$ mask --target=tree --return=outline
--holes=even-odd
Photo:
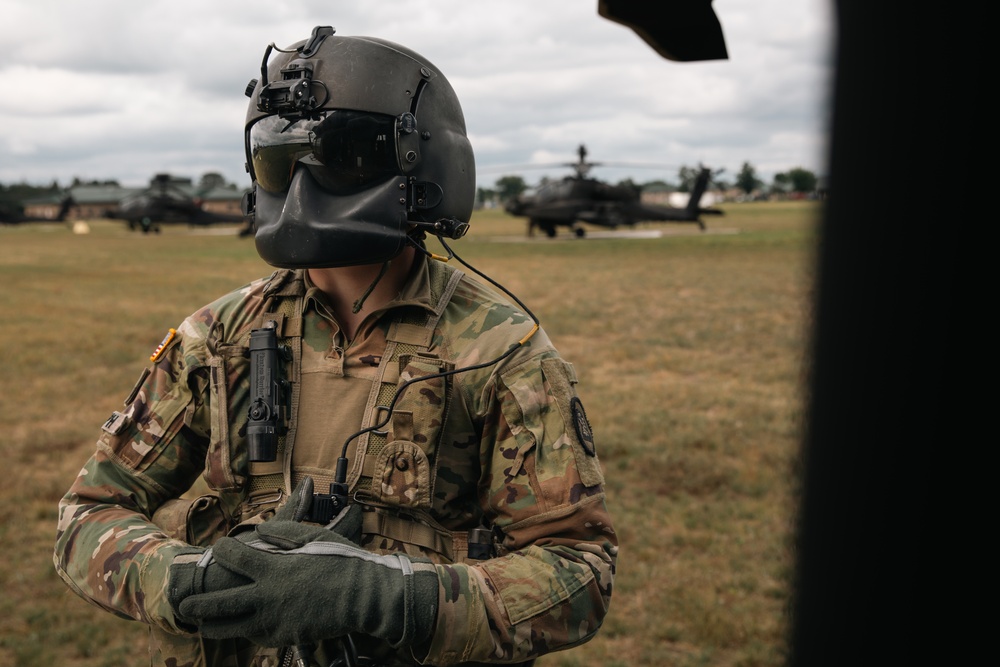
[[[55,180],[49,185],[33,185],[23,181],[19,183],[8,185],[0,184],[0,202],[13,205],[20,210],[20,205],[24,200],[44,197],[61,194],[62,190]]]
[[[638,184],[630,177],[617,182],[617,187],[626,189],[630,190],[634,192],[638,195],[642,192],[642,186]]]
[[[487,188],[480,187],[477,188],[476,201],[476,205],[481,206],[486,205],[488,202],[492,204],[495,201],[497,194],[495,190]]]
[[[673,190],[677,187],[661,179],[655,179],[644,183],[640,187],[644,190],[650,188],[662,190]]]
[[[726,170],[725,168],[710,170],[710,175],[708,183],[708,189],[714,188],[722,193],[730,187],[728,183],[721,178]]]
[[[779,172],[773,178],[772,188],[775,192],[788,193],[793,189],[788,174],[784,172]]]
[[[678,191],[684,193],[688,193],[692,191],[696,180],[702,169],[685,166],[681,166],[678,173],[678,178],[679,182]]]
[[[224,176],[217,172],[209,172],[202,175],[199,182],[199,190],[204,191],[208,191],[217,188],[222,188],[226,186],[226,182]]]
[[[524,180],[521,176],[513,175],[515,176],[501,176],[495,183],[495,189],[497,193],[502,201],[507,201],[515,198],[526,190],[527,186]]]
[[[736,177],[735,185],[746,194],[749,194],[763,186],[763,182],[757,177],[754,167],[748,162],[744,162]]]
[[[818,180],[817,176],[813,172],[800,167],[796,167],[787,172],[776,174],[775,179],[776,185],[779,181],[779,176],[783,190],[799,193],[807,193],[814,192],[817,186]]]
[[[120,185],[118,181],[114,179],[107,179],[102,181],[100,180],[94,179],[87,181],[83,180],[78,177],[74,177],[71,184],[71,187],[84,186],[110,186],[119,187]]]
[[[788,179],[792,185],[792,192],[816,192],[816,184],[819,180],[814,173],[801,167],[797,167],[788,170]]]

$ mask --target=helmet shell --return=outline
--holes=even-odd
[[[392,197],[392,201],[365,201],[355,195],[349,207],[335,204],[312,206],[310,215],[325,218],[313,221],[327,231],[311,243],[321,242],[324,235],[335,233],[336,221],[327,218],[358,212],[355,221],[345,221],[344,233],[353,234],[400,205],[400,192],[408,188],[400,182],[436,184],[440,190],[431,186],[436,196],[427,199],[424,206],[407,205],[403,219],[416,222],[430,222],[449,217],[466,223],[470,219],[475,193],[475,164],[460,103],[450,83],[430,61],[408,48],[380,38],[329,34],[315,47],[317,29],[312,40],[303,40],[285,49],[272,51],[266,65],[267,78],[255,82],[246,92],[250,98],[244,130],[248,138],[251,126],[262,118],[280,113],[261,104],[261,94],[265,84],[282,80],[282,69],[310,68],[312,84],[308,88],[314,96],[313,111],[345,109],[399,117],[409,112],[415,120],[415,132],[397,137],[397,151],[400,155],[401,173],[393,188],[375,187],[370,194],[374,198]],[[279,222],[257,206],[254,223],[259,231]],[[394,209],[386,223],[394,230],[399,228],[400,214]],[[281,266],[280,252],[260,253],[271,263]],[[271,235],[288,243],[295,241],[283,233]],[[248,169],[251,162],[249,137],[246,142]],[[402,232],[389,232],[407,234],[411,229],[404,224]],[[297,220],[299,226],[311,224],[309,220]],[[385,232],[376,234],[384,242]],[[330,266],[343,264],[340,258]],[[282,222],[291,221],[287,213]],[[275,206],[266,207],[272,214]]]

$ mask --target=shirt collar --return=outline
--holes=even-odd
[[[433,313],[429,265],[429,260],[419,255],[414,260],[414,264],[409,275],[400,292],[396,297],[376,312],[381,313],[402,307],[416,306]],[[311,281],[307,270],[301,270],[303,282],[305,288],[304,301],[304,307],[308,308],[310,303],[320,312],[332,319],[332,310],[329,306],[325,293]]]

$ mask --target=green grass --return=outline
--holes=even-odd
[[[803,386],[810,317],[816,204],[790,203],[728,204],[725,216],[708,219],[709,233],[678,225],[655,227],[672,233],[650,239],[524,239],[525,222],[494,211],[476,214],[469,237],[452,244],[462,257],[512,290],[533,309],[560,350],[577,368],[580,392],[596,434],[608,484],[608,498],[622,545],[616,591],[604,628],[590,644],[539,660],[539,666],[648,665],[761,667],[782,664],[785,658],[797,484],[796,463],[802,424]],[[122,401],[165,332],[199,306],[270,270],[256,255],[252,240],[203,233],[174,226],[157,235],[130,233],[119,223],[94,221],[85,236],[59,224],[0,228],[0,361],[6,386],[0,394],[0,454],[8,471],[0,492],[6,510],[0,538],[9,565],[0,571],[0,667],[45,665],[100,666],[145,663],[145,629],[88,606],[59,581],[51,565],[56,503],[90,453],[100,425]]]

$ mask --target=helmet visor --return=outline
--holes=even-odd
[[[317,118],[283,118],[274,115],[264,117],[250,127],[247,138],[252,174],[259,187],[274,194],[284,192],[289,186],[296,166],[300,164],[307,168],[320,186],[334,194],[349,194],[361,191],[400,173],[397,157],[395,117],[386,115],[346,110],[325,111]]]

